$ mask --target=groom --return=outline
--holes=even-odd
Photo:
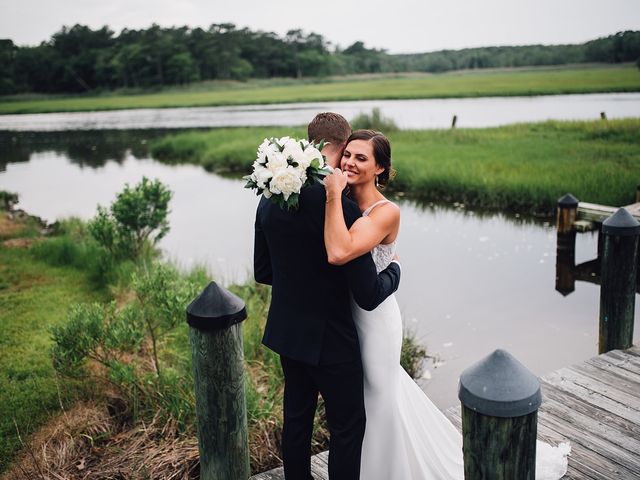
[[[286,211],[262,196],[256,214],[254,262],[256,282],[272,285],[272,298],[263,339],[265,345],[280,355],[285,380],[282,446],[286,480],[312,480],[310,469],[310,451],[314,417],[319,392],[324,399],[330,436],[329,475],[331,480],[358,480],[362,443],[365,427],[362,366],[357,332],[351,315],[350,294],[363,309],[372,310],[397,289],[400,277],[400,264],[393,263],[378,275],[371,255],[367,253],[343,266],[333,266],[328,263],[323,236],[326,197],[324,187],[317,184],[301,190],[298,211]],[[330,142],[322,151],[332,169],[338,167],[351,127],[343,117],[334,113],[320,113],[308,126],[308,139],[316,143],[322,139]],[[346,224],[349,228],[361,215],[357,205],[343,195],[342,202]]]

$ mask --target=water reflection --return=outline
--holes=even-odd
[[[137,158],[146,158],[149,153],[149,144],[151,140],[167,134],[168,130],[139,130],[135,131],[119,130],[98,130],[78,132],[18,132],[0,131],[0,172],[5,171],[8,163],[28,162],[31,154],[43,152],[55,152],[66,157],[73,163],[83,167],[99,168],[103,166],[109,161],[120,163],[130,154]]]

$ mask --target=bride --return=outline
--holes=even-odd
[[[464,480],[461,434],[430,400],[400,365],[402,338],[402,320],[395,296],[391,295],[373,311],[365,311],[352,302],[353,316],[360,342],[364,375],[364,395],[366,415],[366,427],[362,450],[360,478],[364,480]],[[390,142],[383,134],[369,130],[357,130],[348,138],[339,168],[325,179],[326,201],[324,239],[330,264],[341,265],[371,250],[377,270],[382,271],[394,258],[400,223],[400,209],[383,196],[379,189],[387,184],[392,174]],[[536,480],[555,480],[566,474],[569,447],[565,444],[555,447],[537,442]],[[344,221],[340,196],[347,185],[351,196],[363,213],[348,231]]]

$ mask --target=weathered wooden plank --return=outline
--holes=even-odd
[[[557,417],[578,430],[588,430],[592,435],[601,437],[605,441],[626,450],[631,454],[635,452],[640,452],[640,437],[635,436],[629,426],[624,424],[612,422],[602,422],[598,417],[596,409],[587,409],[586,412],[579,409],[575,403],[567,405],[548,397],[540,408],[540,412],[547,412]],[[640,457],[636,459],[640,472]]]
[[[311,468],[312,474],[315,480],[329,480],[328,471],[328,451],[325,451],[311,457]],[[252,476],[250,480],[284,480],[284,471],[282,467],[278,467],[278,468]]]
[[[609,352],[598,357],[588,359],[585,363],[610,372],[622,378],[627,381],[640,385],[640,369],[636,369],[628,360],[628,356],[620,358],[613,355]]]
[[[618,360],[617,365],[635,372],[640,374],[640,356],[636,355],[635,356],[631,350],[620,351],[622,350],[612,350],[596,358],[600,357],[609,359],[610,358]]]
[[[549,385],[544,385],[543,392],[543,405],[547,402],[554,401],[603,423],[609,425],[614,425],[616,429],[625,432],[629,435],[640,439],[640,426],[603,409],[597,407],[585,400],[566,393],[556,389]]]
[[[640,356],[640,346],[635,346],[635,345],[623,351],[629,354],[631,354],[635,356]]]
[[[564,434],[559,433],[552,427],[539,418],[538,429],[539,437],[545,441],[552,444],[556,444],[562,441],[570,441],[572,449],[571,454],[568,459],[568,470],[567,475],[572,478],[595,480],[624,479],[623,473],[619,471],[618,466],[610,461],[571,439],[566,438]]]
[[[617,211],[618,207],[596,204],[585,202],[578,202],[577,219],[580,220],[590,221],[600,223]],[[624,207],[635,217],[640,221],[640,210],[638,207],[639,204],[632,204]]]
[[[328,469],[328,450],[327,452],[323,452],[317,455],[314,455],[311,459],[311,469],[312,473],[316,478],[318,480],[329,480]]]
[[[545,387],[554,387],[561,391],[572,395],[577,398],[581,398],[593,405],[612,414],[616,415],[637,425],[640,421],[640,416],[637,411],[625,405],[601,395],[567,381],[563,383],[548,383],[544,380],[541,381]]]
[[[635,472],[640,472],[640,459],[636,453],[631,453],[590,432],[566,421],[566,419],[558,417],[546,410],[542,410],[538,412],[540,420],[547,426],[552,428],[570,440],[572,445],[582,445],[613,463],[616,463],[616,470],[623,471],[627,470],[626,476],[620,478],[634,478],[627,476]]]
[[[585,396],[590,398],[589,402],[599,405],[599,401],[606,399],[617,403],[623,406],[625,411],[628,410],[625,417],[636,423],[640,423],[640,403],[635,396],[598,382],[573,370],[564,368],[545,376],[541,379],[542,381],[556,386],[560,389],[575,393],[578,396]]]
[[[590,378],[607,386],[630,394],[636,396],[640,395],[640,384],[628,379],[616,372],[586,363],[570,366],[569,368],[573,371]],[[640,401],[635,402],[640,405]]]

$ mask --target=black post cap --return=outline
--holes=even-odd
[[[565,208],[577,208],[579,202],[578,199],[569,193],[558,199],[558,206]]]
[[[201,330],[212,331],[225,329],[246,319],[247,315],[244,301],[243,300],[214,282],[211,282],[189,305],[186,310],[187,321],[190,326]]]
[[[625,208],[621,207],[613,214],[605,220],[602,225],[602,230],[604,234],[619,236],[634,236],[640,234],[640,224]]]
[[[499,349],[465,370],[460,377],[458,392],[458,396],[463,405],[484,415],[496,417],[517,417],[527,415],[537,410],[541,403],[541,393],[539,379],[510,354],[504,350]]]

